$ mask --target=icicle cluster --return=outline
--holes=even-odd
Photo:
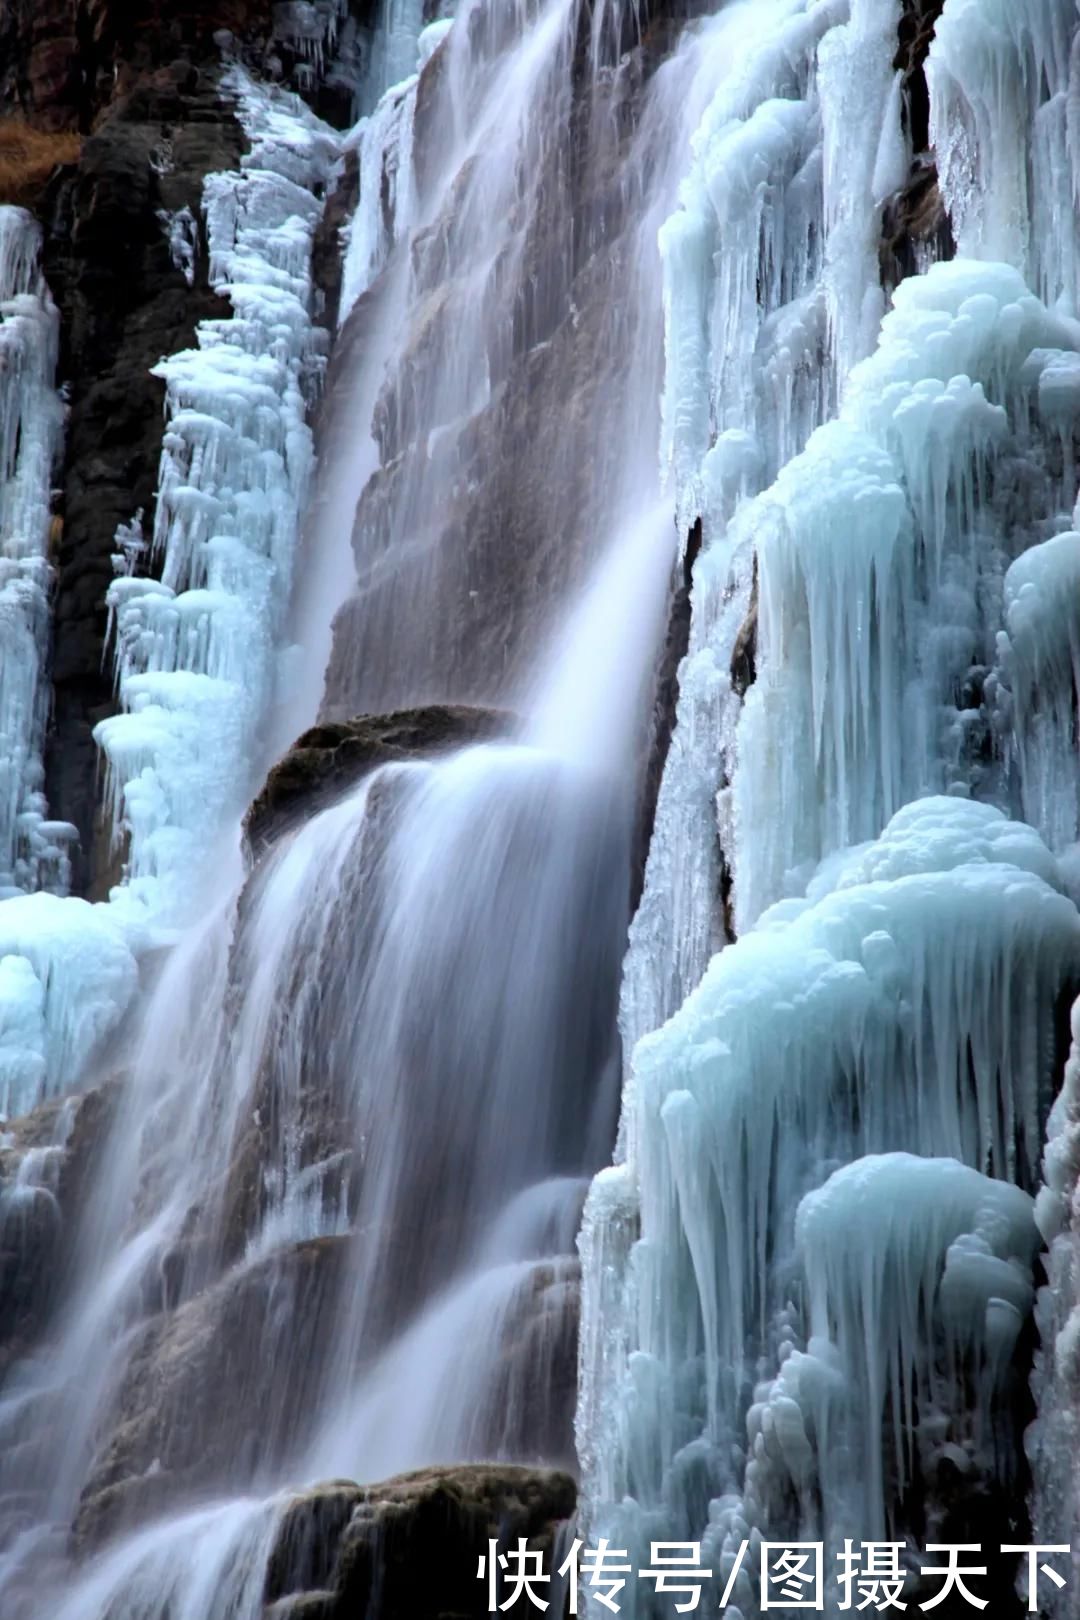
[[[694,570],[694,608],[689,655],[680,673],[678,722],[659,800],[643,899],[632,929],[620,1019],[626,1048],[672,1013],[699,978],[719,940],[710,902],[721,884],[719,829],[729,845],[730,804],[725,785],[733,760],[739,697],[731,688],[732,654],[751,604],[752,532],[725,530],[737,502],[767,482],[836,405],[840,355],[853,358],[867,348],[878,312],[865,274],[875,239],[880,187],[903,153],[891,71],[897,8],[859,5],[849,19],[845,0],[811,6],[770,0],[760,5],[722,9],[688,48],[697,53],[688,102],[691,164],[659,237],[664,270],[666,360],[661,458],[674,479],[680,527],[685,535],[700,519],[704,548]],[[869,139],[850,140],[853,95]],[[856,320],[850,323],[852,285],[861,277]]]
[[[115,629],[118,688],[123,712],[101,723],[95,735],[107,761],[109,800],[116,834],[128,838],[128,880],[116,903],[166,925],[182,917],[201,858],[250,796],[258,737],[275,697],[277,650],[291,585],[297,525],[312,462],[311,436],[305,421],[306,402],[322,359],[320,335],[312,325],[311,245],[321,206],[316,193],[337,151],[334,136],[293,98],[259,86],[234,69],[231,86],[251,146],[238,172],[209,175],[203,191],[212,284],[233,303],[232,318],[201,323],[197,348],[169,357],[156,370],[166,383],[167,413],[152,550],[162,566],[160,581],[122,572],[108,593]]]
[[[853,370],[839,418],[823,427],[740,521],[756,538],[760,583],[758,677],[740,721],[735,834],[738,916],[743,927],[782,893],[798,892],[816,861],[830,851],[873,836],[897,808],[918,794],[974,785],[969,730],[982,722],[977,702],[962,708],[954,695],[994,658],[994,627],[1000,623],[1003,558],[1030,537],[1006,498],[993,499],[998,460],[1033,450],[1029,423],[1040,416],[1039,380],[1080,341],[1080,328],[1048,313],[1010,267],[959,262],[939,265],[899,286],[875,355]]]
[[[42,887],[62,894],[68,885],[68,848],[75,829],[48,819],[43,786],[42,752],[48,705],[45,665],[49,642],[51,479],[63,429],[63,407],[55,388],[59,318],[40,269],[41,231],[36,221],[23,209],[0,206],[0,898]]]
[[[886,1391],[899,1392],[892,1416],[901,1429],[917,1386],[922,1418],[941,1412],[942,1442],[964,1405],[964,1380],[1003,1366],[1030,1297],[1034,1237],[1028,1195],[966,1167],[981,1166],[1000,1178],[1032,1177],[1051,1085],[1048,1032],[1058,992],[1080,972],[1080,914],[1060,889],[1054,860],[1036,834],[987,805],[932,797],[902,810],[876,842],[822,868],[807,900],[782,902],[710,965],[701,984],[664,1028],[638,1043],[624,1103],[626,1164],[599,1177],[589,1198],[582,1244],[587,1276],[579,1431],[588,1502],[606,1504],[593,1527],[621,1538],[665,1532],[710,1540],[719,1561],[731,1528],[726,1518],[702,1520],[701,1480],[715,1497],[738,1497],[740,1517],[764,1531],[783,1492],[796,1489],[810,1518],[815,1490],[824,1491],[824,1536],[884,1532],[881,1431]],[[837,1416],[857,1386],[865,1392],[852,1437],[840,1438]],[[851,1445],[875,1462],[869,1473],[850,1473]],[[920,1178],[920,1198],[896,1198],[904,1175]],[[935,1312],[953,1356],[935,1359]],[[1012,1314],[987,1307],[990,1298],[1012,1301]],[[860,1508],[852,1481],[872,1487]],[[910,1268],[886,1291],[892,1267]],[[893,1154],[923,1156],[905,1169]],[[779,1370],[754,1389],[770,1362]]]
[[[884,320],[876,259],[878,204],[904,182],[910,161],[891,64],[898,13],[856,4],[792,4],[727,10],[719,129],[701,125],[679,211],[663,230],[668,333],[663,458],[673,467],[684,528],[701,519],[690,644],[641,907],[632,931],[621,1014],[629,1060],[617,1163],[594,1180],[581,1239],[584,1285],[578,1434],[588,1529],[647,1554],[649,1538],[697,1539],[722,1591],[740,1541],[794,1531],[825,1541],[884,1533],[909,1488],[925,1499],[946,1464],[992,1491],[1010,1486],[1010,1358],[1032,1300],[1032,1189],[1053,1088],[1056,1001],[1078,981],[1078,555],[1074,447],[1080,386],[1075,187],[1080,58],[1073,0],[946,0],[926,70],[942,187],[963,256],[902,283]],[[1036,1428],[1037,1524],[1044,1541],[1066,1542],[1077,1513],[1064,1406],[1076,1406],[1073,1082],[1055,1114],[1038,1224],[1055,1245],[1042,1304],[1044,1418]],[[728,1613],[757,1613],[756,1577],[742,1573]],[[737,942],[710,958],[734,920]]]

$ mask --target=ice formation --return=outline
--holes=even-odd
[[[1011,1350],[1031,1302],[1031,1201],[1055,1074],[1056,1001],[1077,983],[1077,554],[1074,439],[1080,391],[1076,221],[1077,14],[1071,1],[946,0],[927,65],[933,144],[962,257],[903,281],[880,325],[876,208],[905,181],[911,159],[888,49],[897,18],[890,8],[789,6],[727,11],[716,124],[702,121],[679,211],[664,228],[667,340],[662,460],[673,469],[684,532],[700,520],[690,643],[641,906],[632,929],[621,1006],[628,1061],[617,1162],[592,1185],[581,1240],[584,1292],[578,1432],[586,1523],[633,1546],[667,1534],[704,1539],[703,1562],[727,1577],[739,1542],[785,1528],[830,1538],[883,1532],[912,1480],[927,1482],[943,1457],[976,1479],[1007,1481],[1014,1441],[997,1426]],[[1052,1542],[1077,1523],[1067,1444],[1052,1433],[1071,1372],[1072,1236],[1062,1234],[1039,1314],[1059,1348],[1041,1372],[1053,1416],[1037,1432],[1053,1480],[1037,1493],[1036,1526]],[[1075,1176],[1075,1098],[1057,1104],[1039,1224],[1062,1232]],[[756,1584],[741,1574],[730,1601],[756,1613]]]
[[[1049,303],[1062,299],[1075,314],[1080,296],[1080,261],[1075,224],[1075,172],[1080,61],[1075,50],[1076,9],[1071,0],[948,0],[936,25],[926,69],[931,105],[930,135],[960,254],[1010,262],[1025,276],[1034,290]]]
[[[338,139],[291,95],[259,86],[235,66],[224,81],[250,142],[239,172],[208,175],[203,194],[212,284],[232,302],[232,317],[201,324],[195,349],[165,358],[156,370],[166,384],[166,420],[153,536],[144,539],[141,512],[117,532],[117,577],[108,595],[121,712],[98,726],[115,837],[125,848],[126,872],[106,907],[35,894],[0,907],[0,1112],[24,1113],[45,1094],[71,1086],[135,993],[138,955],[193,915],[210,852],[250,798],[266,723],[273,709],[298,522],[313,456],[305,412],[324,360],[322,340],[312,321],[311,244]],[[39,785],[46,698],[39,674],[47,642],[49,475],[63,416],[52,387],[57,318],[37,266],[37,226],[17,209],[0,212],[0,345],[5,353],[0,518],[5,556],[0,608],[7,629],[0,680],[0,732],[6,764],[0,799],[0,882],[7,893],[43,885],[63,889],[70,827],[47,820]],[[194,278],[194,220],[181,214],[163,219],[179,267]]]
[[[957,695],[991,663],[1002,611],[1001,560],[1030,537],[1007,505],[989,500],[998,458],[1031,449],[1029,425],[1041,374],[1080,339],[1080,329],[1047,311],[1009,266],[957,262],[935,266],[898,287],[875,354],[853,370],[838,419],[824,426],[740,520],[756,537],[759,574],[758,678],[739,724],[740,768],[735,778],[737,915],[743,927],[784,892],[796,892],[821,856],[872,836],[901,805],[922,793],[978,787],[982,716],[977,702],[959,703]],[[1050,496],[1051,510],[1066,503],[1061,487]]]
[[[1077,732],[1077,706],[1080,693],[1080,533],[1071,529],[1025,551],[1010,567],[1005,578],[1006,627],[997,638],[1007,745],[1016,767],[1021,805],[1026,818],[1044,829],[1056,849],[1072,845],[1080,838],[1080,739]]]
[[[882,1530],[888,1501],[878,1432],[886,1392],[901,1402],[894,1421],[908,1415],[923,1316],[935,1305],[958,1347],[960,1315],[986,1323],[979,1363],[993,1368],[1030,1290],[1030,1199],[1006,1181],[1033,1180],[1052,1083],[1050,1034],[1057,994],[1080,973],[1080,914],[1059,888],[1054,860],[1036,834],[990,806],[940,796],[902,810],[879,840],[823,867],[807,899],[782,901],[712,963],[677,1015],[636,1047],[624,1100],[624,1163],[599,1177],[590,1195],[582,1241],[586,1278],[579,1444],[598,1530],[633,1537],[658,1524],[674,1535],[725,1537],[731,1518],[704,1513],[707,1501],[737,1495],[746,1523],[764,1528],[772,1499],[790,1477],[811,1503],[813,1483],[825,1491],[823,1534],[858,1535],[841,1437],[824,1433],[840,1382],[865,1376],[868,1420],[854,1440],[876,1455],[866,1533]],[[914,1205],[895,1196],[902,1175],[921,1175],[926,1192]],[[883,1305],[882,1280],[898,1264],[910,1269]],[[918,1155],[921,1168],[902,1170],[897,1152]],[[835,1237],[857,1229],[857,1250]]]
[[[127,840],[127,881],[114,897],[120,909],[167,927],[183,918],[202,856],[241,810],[252,789],[259,735],[274,700],[278,650],[291,583],[299,511],[305,496],[313,453],[305,408],[323,359],[318,333],[312,324],[311,243],[321,208],[318,191],[336,154],[336,138],[294,98],[258,85],[233,68],[229,84],[250,145],[239,172],[210,175],[203,190],[212,282],[234,306],[231,318],[201,323],[197,348],[164,359],[156,371],[166,381],[166,424],[151,552],[160,562],[160,580],[122,572],[108,594],[114,621],[120,714],[99,724],[96,736],[107,763],[109,796],[116,836]]]
[[[756,1],[720,10],[687,48],[696,52],[688,94],[690,167],[679,188],[678,207],[661,228],[666,339],[661,460],[673,477],[680,526],[685,534],[700,520],[704,546],[694,568],[694,606],[689,653],[680,674],[679,718],[662,784],[642,903],[632,928],[620,1018],[627,1049],[671,1014],[698,980],[721,937],[710,901],[722,884],[718,819],[730,844],[728,786],[740,700],[731,683],[732,653],[751,604],[753,533],[727,523],[739,501],[762,487],[835,407],[843,365],[867,347],[880,296],[869,262],[883,186],[902,142],[890,70],[897,8],[830,0],[810,7],[797,0]],[[850,140],[853,94],[868,138]]]
[[[0,206],[0,898],[41,888],[64,892],[68,876],[67,848],[75,830],[49,819],[43,791],[42,753],[48,704],[46,662],[49,644],[51,480],[63,430],[63,407],[55,388],[59,318],[40,269],[41,229],[31,215],[20,208]]]
[[[767,1450],[801,1486],[810,1470],[810,1428],[830,1522],[847,1536],[861,1523],[873,1534],[886,1531],[886,1463],[891,1491],[902,1489],[916,1470],[916,1446],[936,1425],[930,1414],[956,1414],[965,1377],[981,1443],[993,1442],[992,1406],[1033,1301],[1032,1263],[1038,1240],[1031,1196],[1014,1185],[990,1179],[955,1159],[892,1153],[855,1159],[802,1199],[795,1220],[796,1249],[806,1281],[810,1335],[807,1354],[790,1353],[767,1397],[748,1413],[748,1439],[765,1434]],[[849,1456],[860,1451],[859,1488],[853,1492]]]

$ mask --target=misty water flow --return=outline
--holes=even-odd
[[[572,1380],[576,1309],[574,1241],[587,1181],[612,1150],[620,1071],[616,1008],[665,604],[680,549],[672,502],[661,500],[656,452],[663,321],[656,225],[668,207],[689,117],[677,98],[646,94],[619,181],[627,225],[610,260],[611,314],[601,342],[616,345],[625,387],[600,418],[566,432],[544,497],[569,565],[529,668],[512,659],[458,685],[449,658],[444,689],[430,690],[432,646],[469,601],[465,561],[431,525],[472,419],[491,414],[510,357],[530,345],[536,297],[557,311],[574,271],[562,127],[581,18],[569,0],[505,13],[466,5],[447,37],[437,115],[450,131],[406,242],[393,254],[377,309],[389,325],[360,363],[390,369],[358,378],[350,398],[376,402],[377,486],[403,433],[427,435],[423,467],[375,522],[357,522],[362,614],[349,623],[371,708],[421,696],[481,700],[505,711],[501,737],[422,763],[386,765],[280,842],[248,879],[238,853],[220,873],[222,901],[165,961],[113,1100],[115,1122],[46,1350],[14,1369],[0,1397],[0,1591],[4,1616],[110,1620],[256,1615],[280,1490],[334,1474],[368,1481],[420,1463],[491,1456],[573,1462],[568,1399],[544,1415],[559,1357]],[[109,1467],[99,1450],[164,1307],[185,1332],[229,1292],[258,1302],[259,1432],[221,1432],[221,1446],[180,1484],[178,1505],[110,1546],[75,1579],[64,1557],[84,1486]],[[588,60],[598,87],[578,165],[612,159],[611,50],[624,19],[602,7]],[[308,553],[312,571],[339,569],[359,475],[347,467],[326,485],[316,531],[341,530],[328,554]],[[404,338],[437,274],[461,306],[421,370]],[[334,585],[312,578],[296,620],[326,649],[315,603],[333,606]],[[310,1264],[332,1276],[316,1323],[306,1317],[301,1271]],[[583,475],[598,464],[610,472],[588,507],[574,505]],[[366,421],[351,423],[361,469],[372,460]],[[145,1481],[149,1503],[166,1463],[153,1458]],[[235,1174],[249,1148],[257,1157],[248,1180]]]

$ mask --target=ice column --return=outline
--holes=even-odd
[[[59,318],[40,269],[41,233],[37,222],[23,209],[0,206],[0,898],[43,887],[63,892],[67,885],[67,849],[74,829],[48,820],[43,791],[42,751],[48,710],[46,666],[49,642],[51,480],[63,430],[63,406],[54,388]]]

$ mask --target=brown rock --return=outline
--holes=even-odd
[[[504,711],[435,705],[423,708],[318,725],[302,735],[272,770],[248,813],[244,828],[250,846],[257,857],[294,821],[324,807],[379,765],[432,757],[452,749],[507,734],[514,719]]]
[[[284,1514],[283,1534],[291,1546],[299,1534],[305,1545],[321,1549],[313,1566],[327,1585],[305,1592],[288,1584],[289,1558],[280,1545],[271,1560],[267,1591],[274,1620],[350,1620],[360,1613],[381,1620],[459,1620],[487,1613],[486,1584],[477,1578],[478,1558],[489,1553],[489,1541],[516,1548],[519,1536],[541,1555],[548,1572],[559,1529],[576,1509],[576,1487],[569,1475],[552,1470],[491,1463],[424,1469],[362,1488],[334,1484],[307,1492]],[[352,1510],[339,1535],[333,1530],[350,1501]]]

